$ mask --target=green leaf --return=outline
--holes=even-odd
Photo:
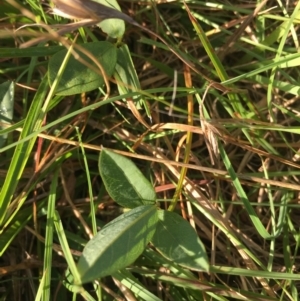
[[[122,19],[118,19],[118,14],[115,19],[107,19],[99,23],[97,26],[102,29],[102,31],[106,33],[109,37],[114,38],[122,38],[125,32],[125,24],[123,20]],[[108,0],[110,1],[104,0],[94,0],[94,1],[112,8],[118,10],[116,11],[120,11],[120,7],[116,0]]]
[[[71,95],[78,94],[93,90],[103,86],[104,82],[104,78],[97,72],[93,71],[72,56],[69,60],[56,90],[56,94],[61,95]],[[82,47],[93,55],[99,62],[105,71],[106,75],[110,77],[113,73],[115,68],[117,57],[116,53],[117,51],[115,46],[108,42],[93,42],[80,46]],[[58,72],[67,53],[67,50],[62,50],[55,54],[49,61],[49,80],[51,87],[55,80]],[[96,68],[99,69],[93,61],[81,52],[76,50],[81,58]]]
[[[83,251],[82,255],[79,260],[77,268],[81,279],[81,283],[86,283],[102,277],[110,275],[115,272],[124,268],[131,264],[140,256],[155,232],[156,226],[158,219],[156,206],[148,205],[138,207],[120,216],[105,226],[94,238],[89,241]]]
[[[159,221],[157,225],[157,229],[151,241],[157,250],[168,259],[180,265],[194,270],[209,271],[209,265],[206,252],[204,246],[198,237],[197,234],[187,221],[177,214],[173,212],[160,210],[158,214]]]
[[[0,86],[0,124],[10,124],[13,118],[14,97],[14,83],[10,81],[9,81],[2,83]],[[0,146],[1,148],[4,144],[7,138],[7,134],[2,134],[4,135],[0,135]],[[0,130],[1,130],[6,127],[0,126]]]
[[[154,204],[156,200],[156,194],[151,184],[144,176],[141,172],[129,159],[110,151],[106,150],[102,150],[99,160],[99,170],[105,186],[110,196],[121,206],[129,208],[134,208],[141,205]]]

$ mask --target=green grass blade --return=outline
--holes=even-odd
[[[28,141],[18,144],[16,148],[12,159],[10,165],[9,169],[0,193],[0,225],[11,213],[6,211],[12,198],[16,188],[19,180],[23,172],[32,150],[37,137],[37,135],[33,135],[32,139]],[[42,81],[36,94],[31,107],[26,118],[22,132],[20,136],[20,139],[27,137],[30,134],[34,132],[41,127],[44,118],[44,114],[41,110],[42,105],[48,89],[48,85],[47,76],[45,76]]]
[[[52,259],[53,245],[54,223],[54,217],[55,207],[57,196],[56,194],[58,182],[58,176],[59,172],[55,171],[52,181],[51,185],[50,192],[47,209],[47,219],[45,239],[44,262],[43,268],[44,270],[44,277],[42,299],[40,300],[46,301],[51,300],[51,294],[50,290],[51,286]]]
[[[258,217],[255,211],[251,205],[245,192],[236,174],[226,153],[220,142],[219,144],[219,149],[222,160],[228,172],[233,184],[236,189],[237,193],[241,199],[247,211],[249,216],[252,221],[255,228],[262,237],[266,239],[270,239],[271,235],[268,233]]]

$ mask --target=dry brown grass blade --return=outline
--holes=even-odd
[[[90,0],[51,0],[55,4],[55,8],[53,10],[55,14],[71,19],[93,19],[99,22],[108,19],[120,19],[130,23],[135,21],[131,17],[125,14],[120,11],[106,5],[101,4],[101,3]]]
[[[216,168],[212,168],[203,166],[199,166],[192,164],[188,164],[177,162],[170,160],[165,161],[160,159],[142,155],[130,153],[128,152],[111,149],[110,150],[127,157],[131,157],[140,159],[150,161],[161,163],[167,163],[173,165],[173,166],[186,167],[190,169],[197,170],[208,173],[212,174],[216,177],[218,176],[224,178],[226,181],[227,172]],[[251,146],[245,141],[235,139],[226,135],[222,135],[221,139],[236,145],[244,149],[253,151],[259,154],[264,156],[269,157],[282,163],[288,166],[291,166],[300,169],[300,165],[296,164],[296,163],[278,156],[272,155],[266,152]],[[281,187],[291,189],[296,191],[300,191],[300,186],[296,184],[286,183],[279,181],[244,175],[246,174],[237,174],[237,175],[241,181],[245,180],[250,181],[254,183],[265,184],[270,185],[276,187]],[[182,124],[172,123],[163,123],[165,124],[154,125],[150,128],[154,129],[166,130],[170,129],[184,131],[191,131],[195,133],[203,135],[203,132],[201,128],[194,126],[190,126]],[[41,133],[39,133],[38,136],[43,138],[63,144],[71,145],[76,147],[80,146],[78,142],[71,140],[57,137]],[[87,149],[99,151],[103,150],[101,146],[86,143],[82,143],[83,147]],[[135,142],[138,140],[136,138],[131,142]],[[20,131],[23,129],[16,129]],[[99,127],[97,124],[95,127]],[[127,139],[130,140],[128,136]],[[1,175],[1,169],[0,172]]]
[[[204,100],[205,102],[206,95],[210,87],[210,84],[206,89],[204,93],[203,98],[200,103],[199,106],[200,121],[201,127],[203,131],[203,135],[207,146],[207,150],[208,150],[212,166],[213,165],[214,166],[219,160],[218,140],[217,136],[221,137],[221,132],[219,132],[217,128],[212,126],[213,125],[207,122],[203,112]]]
[[[140,123],[144,125],[147,129],[150,129],[151,128],[145,120],[141,115],[139,111],[136,107],[136,106],[133,101],[132,99],[127,99],[127,104],[132,113]]]
[[[41,34],[39,33],[37,38],[28,41],[21,44],[19,48],[26,48],[34,46],[40,43],[48,41],[48,40],[57,41],[61,43],[68,48],[69,44],[63,36],[62,38],[62,35],[76,30],[81,27],[86,26],[91,26],[97,24],[97,21],[96,21],[92,19],[87,19],[85,20],[61,26],[58,30],[54,30],[53,27],[46,24],[39,24],[37,25],[44,28],[50,33],[46,34],[46,33]]]

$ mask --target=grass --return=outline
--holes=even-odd
[[[1,250],[0,287],[2,300],[84,300],[299,300],[299,170],[299,74],[299,3],[274,1],[250,2],[237,1],[201,2],[120,2],[123,11],[148,30],[128,24],[116,26],[120,39],[109,38],[96,26],[86,26],[64,33],[61,37],[47,27],[27,26],[41,21],[49,26],[58,25],[59,30],[70,21],[48,13],[46,5],[34,0],[20,1],[6,0],[0,13],[0,85],[0,144],[0,240]],[[78,278],[75,264],[88,241],[105,225],[127,211],[109,196],[98,168],[99,156],[103,147],[130,158],[154,187],[160,207],[175,212],[190,223],[205,247],[209,263],[209,273],[180,265],[165,258],[150,244],[134,263],[92,284],[76,287],[65,275],[67,269]],[[49,39],[27,48],[19,47],[40,36]],[[112,35],[115,21],[107,21],[108,35]]]

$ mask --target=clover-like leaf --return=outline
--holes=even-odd
[[[142,253],[153,236],[155,232],[158,219],[156,206],[147,205],[145,206],[140,206],[125,213],[103,227],[97,235],[88,242],[83,251],[78,263],[78,272],[81,278],[81,283],[86,283],[111,274],[132,264]]]
[[[209,265],[205,248],[195,231],[187,221],[177,214],[173,212],[162,210],[158,212],[159,220],[156,231],[151,241],[159,252],[168,259],[180,265],[194,270],[209,271]]]

